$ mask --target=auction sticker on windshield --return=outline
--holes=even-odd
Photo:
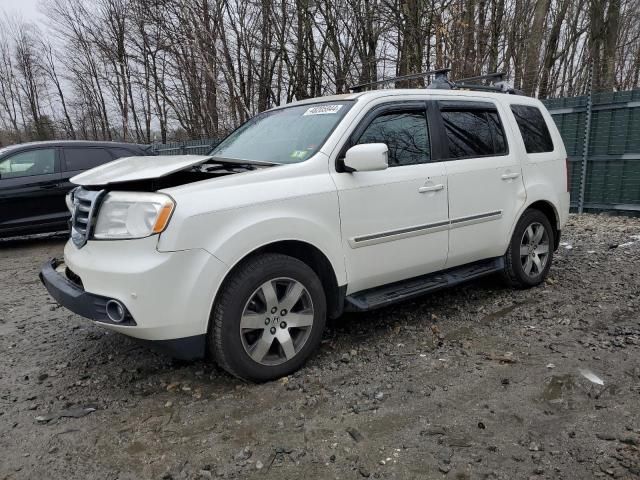
[[[344,105],[322,105],[320,106],[309,107],[303,115],[303,116],[314,115],[336,114]]]

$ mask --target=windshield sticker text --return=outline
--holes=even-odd
[[[318,115],[335,114],[341,109],[343,105],[324,105],[320,106],[316,106],[308,108],[302,116],[314,115]]]
[[[308,152],[303,150],[296,150],[295,152],[294,150],[290,156],[290,157],[296,159],[302,159],[307,156]]]

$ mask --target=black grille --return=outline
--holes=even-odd
[[[85,190],[81,186],[73,191],[73,200],[74,208],[72,213],[71,228],[71,238],[75,245],[80,248],[86,243],[91,234],[94,218],[94,214],[102,191]]]

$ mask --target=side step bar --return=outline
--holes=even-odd
[[[398,302],[403,301],[487,275],[502,270],[504,266],[503,256],[491,259],[485,260],[422,276],[354,293],[345,298],[345,311],[366,311],[376,309]]]

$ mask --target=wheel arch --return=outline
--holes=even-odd
[[[232,265],[224,276],[213,301],[212,307],[214,306],[225,282],[244,262],[253,257],[267,253],[278,253],[290,256],[301,261],[310,267],[318,276],[324,289],[327,302],[327,315],[331,318],[336,318],[342,314],[346,292],[346,285],[340,286],[333,266],[327,255],[316,246],[301,240],[290,239],[274,241],[260,246],[249,252]]]
[[[555,206],[551,202],[544,200],[539,200],[527,205],[527,206],[522,213],[521,216],[528,210],[538,210],[546,216],[552,228],[554,240],[554,252],[558,248],[560,239],[559,232],[559,228],[560,220],[558,212]]]

